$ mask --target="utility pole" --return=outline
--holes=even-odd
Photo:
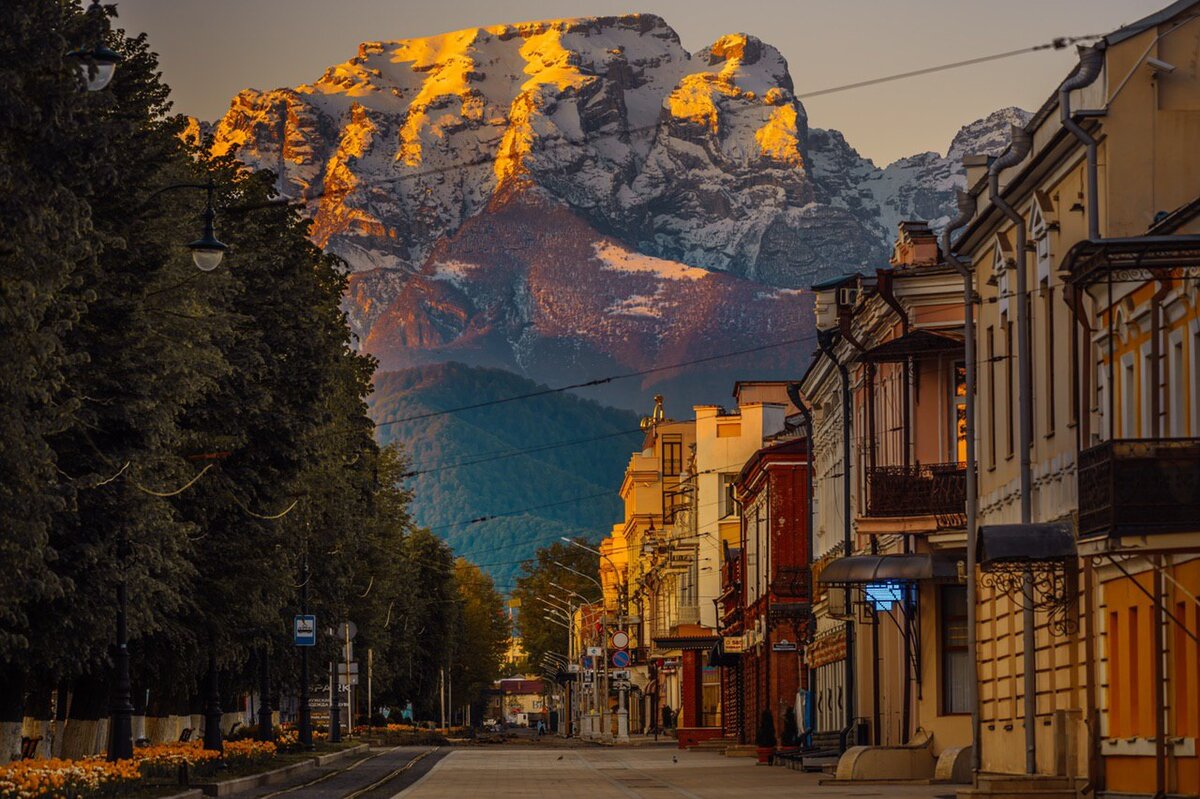
[[[446,729],[446,704],[445,681],[445,667],[439,669],[439,685],[440,707],[440,728]]]

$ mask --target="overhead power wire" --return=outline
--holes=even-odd
[[[640,433],[640,429],[629,429],[601,435],[568,441],[546,444],[524,449],[516,449],[506,452],[426,469],[417,469],[404,472],[400,477],[405,478],[440,472],[468,466],[566,447]]]
[[[809,340],[812,336],[803,338],[795,338],[735,351],[634,371],[609,376],[563,386],[541,389],[537,391],[440,410],[426,412],[396,419],[378,422],[375,426],[379,427],[445,415],[563,392],[577,389],[604,385],[612,382],[724,359],[802,343]]]
[[[1029,53],[1046,50],[1061,50],[1077,42],[1101,38],[1100,34],[1087,36],[1058,37],[1049,42],[985,56],[880,77],[809,92],[797,94],[797,98],[801,100],[880,84],[1008,58]]]

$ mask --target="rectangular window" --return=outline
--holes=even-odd
[[[1186,409],[1184,369],[1183,339],[1180,337],[1170,340],[1169,377],[1169,389],[1170,395],[1168,412],[1170,421],[1170,437],[1185,437],[1185,413]]]
[[[997,443],[995,422],[997,413],[996,404],[996,363],[994,329],[991,325],[987,327],[986,334],[986,350],[988,381],[988,408],[987,415],[989,428],[987,441],[989,466],[994,467],[996,463],[996,455]]]
[[[1148,344],[1143,347],[1142,354],[1140,396],[1141,407],[1140,420],[1140,436],[1148,438],[1154,436],[1156,427],[1159,420],[1154,418],[1154,401],[1156,393],[1160,392],[1159,380],[1155,374],[1154,361]]]
[[[741,433],[741,425],[739,421],[732,423],[719,423],[717,426],[717,438],[733,438],[740,437]]]
[[[1055,400],[1054,325],[1054,288],[1046,284],[1044,290],[1044,356],[1045,360],[1044,377],[1046,387],[1044,392],[1045,400],[1046,436],[1053,435],[1056,426],[1055,411]]]
[[[939,589],[941,667],[942,711],[943,715],[971,712],[969,701],[969,686],[973,679],[971,655],[968,648],[966,589],[965,585],[943,585]]]
[[[681,474],[683,463],[683,445],[680,437],[664,437],[662,445],[662,476],[677,476]]]
[[[702,712],[701,725],[707,727],[717,727],[721,725],[720,668],[704,665],[702,675]]]
[[[737,476],[735,473],[723,473],[719,475],[719,516],[723,519],[734,515],[738,512],[734,496],[734,486]]]
[[[1014,403],[1014,373],[1016,366],[1016,360],[1014,350],[1013,323],[1009,321],[1003,321],[1005,336],[1005,358],[1006,426],[1006,457],[1012,457],[1014,453],[1014,421],[1016,414],[1016,409]]]
[[[1190,378],[1186,381],[1190,396],[1188,402],[1191,412],[1191,430],[1190,435],[1194,437],[1200,437],[1200,391],[1197,387],[1197,383],[1200,383],[1200,324],[1193,328],[1190,344],[1191,350],[1191,359]]]
[[[1136,379],[1135,374],[1135,366],[1132,353],[1122,358],[1121,381],[1121,389],[1118,399],[1121,405],[1121,415],[1122,421],[1121,438],[1136,438],[1136,412],[1137,400],[1135,394]]]
[[[953,403],[954,433],[956,444],[955,452],[957,461],[964,464],[967,459],[967,429],[966,398],[967,388],[965,364],[960,362],[954,364],[954,393],[952,399]]]

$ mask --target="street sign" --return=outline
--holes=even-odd
[[[792,652],[797,651],[797,644],[786,639],[781,639],[780,641],[776,642],[772,645],[772,650],[778,652]]]
[[[603,647],[588,646],[587,649],[587,656],[592,657],[603,657]]]
[[[355,661],[349,662],[349,673],[353,675],[359,675],[359,662]],[[347,664],[343,662],[337,663],[338,674],[343,675],[347,674]]]
[[[627,690],[631,687],[629,681],[625,680],[614,680],[611,685],[611,689],[620,691],[621,690]]]
[[[357,631],[357,627],[353,620],[339,624],[336,632],[336,636],[339,641],[344,642],[347,640],[352,640],[356,637]]]
[[[294,618],[294,645],[299,646],[316,646],[316,619],[315,615],[296,615]]]
[[[581,669],[580,664],[576,663],[569,663],[567,669],[568,673],[579,673]]]
[[[609,674],[613,679],[620,680],[630,680],[630,672],[627,670],[614,670]]]
[[[740,635],[735,636],[723,636],[723,646],[726,653],[739,653],[744,651],[744,638]]]
[[[612,657],[612,665],[618,668],[627,668],[631,663],[631,659],[628,651],[622,649],[615,652]]]
[[[626,649],[629,644],[629,635],[624,631],[617,631],[612,634],[611,639],[612,647],[616,649]]]
[[[343,688],[348,685],[354,686],[359,684],[359,674],[353,674],[349,675],[349,683],[347,683],[347,675],[343,673],[339,673],[339,685],[343,686]]]

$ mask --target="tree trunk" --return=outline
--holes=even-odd
[[[25,687],[26,679],[23,671],[8,668],[0,672],[0,679],[4,680],[0,686],[0,763],[5,763],[20,756],[22,730],[25,711]]]
[[[107,747],[102,735],[107,731],[107,721],[109,697],[108,687],[104,679],[95,675],[87,675],[74,681],[67,723],[62,738],[61,757],[68,759],[77,759],[99,753]]]
[[[42,758],[50,757],[51,747],[53,738],[52,729],[52,689],[48,687],[37,686],[29,694],[27,704],[23,735],[38,740],[35,751],[35,756]]]
[[[67,726],[69,704],[71,699],[69,681],[61,680],[56,688],[55,711],[55,727],[56,733],[51,748],[51,757],[61,757],[63,736]]]

